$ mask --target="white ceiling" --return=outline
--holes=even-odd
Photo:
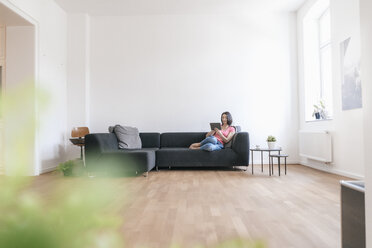
[[[93,15],[149,15],[172,14],[237,14],[254,13],[258,11],[281,11],[279,12],[296,11],[306,0],[55,0],[67,13],[87,13]]]

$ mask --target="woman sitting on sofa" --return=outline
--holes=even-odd
[[[233,137],[235,133],[235,128],[231,126],[232,122],[232,115],[228,112],[224,112],[221,116],[221,131],[217,128],[207,133],[206,138],[202,141],[199,143],[195,143],[191,144],[190,149],[200,149],[208,151],[215,151],[223,149],[225,143],[229,142]]]

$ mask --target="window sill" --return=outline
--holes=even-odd
[[[320,122],[328,121],[332,121],[333,119],[334,118],[330,118],[326,119],[321,119],[309,120],[305,121],[305,123]]]

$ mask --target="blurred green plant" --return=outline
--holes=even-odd
[[[31,82],[12,89],[8,89],[5,97],[1,99],[0,105],[5,124],[7,147],[1,154],[5,156],[7,177],[0,177],[0,247],[9,248],[96,248],[109,248],[124,247],[124,242],[119,229],[122,224],[122,220],[112,208],[119,209],[114,204],[122,205],[115,200],[115,188],[110,186],[106,179],[98,178],[57,178],[52,188],[43,189],[43,191],[50,191],[48,197],[32,190],[33,177],[26,177],[31,173],[30,169],[34,156],[35,133],[38,126],[35,116],[46,107],[48,98],[46,93],[34,88],[35,83]],[[218,248],[264,248],[262,242],[254,243],[244,240],[232,240],[212,247]],[[64,172],[75,166],[73,160],[60,164],[58,169]]]
[[[265,243],[262,241],[258,241],[254,242],[244,239],[232,239],[234,240],[229,240],[213,246],[213,248],[265,248]]]
[[[96,181],[79,181],[78,183],[70,182],[70,187],[67,188],[65,182],[56,187],[52,194],[52,199],[43,199],[37,194],[26,189],[30,186],[28,183],[13,183],[13,178],[6,178],[0,191],[0,210],[2,214],[0,216],[0,247],[10,247],[14,248],[29,247],[31,248],[64,247],[78,248],[83,247],[122,247],[123,242],[118,230],[121,224],[121,220],[115,216],[108,213],[106,205],[114,200],[111,189],[103,184]]]
[[[56,171],[61,172],[62,172],[64,176],[83,176],[85,172],[84,164],[82,160],[78,159],[74,160],[69,160],[65,162],[60,163],[56,169]]]
[[[34,154],[35,133],[38,126],[36,115],[46,108],[48,99],[47,94],[43,91],[36,89],[33,81],[14,88],[7,89],[6,95],[1,100],[0,107],[4,121],[6,148],[1,153],[5,158],[7,177],[1,177],[0,186],[0,247],[23,248],[23,247],[36,248],[67,247],[71,248],[92,247],[123,247],[123,241],[118,232],[121,222],[118,217],[107,213],[107,205],[114,200],[113,191],[106,185],[96,180],[92,181],[88,179],[70,182],[66,186],[66,182],[55,183],[51,198],[45,199],[38,194],[30,190],[33,178],[25,176],[32,174],[31,166]],[[72,166],[73,161],[69,161],[60,167],[64,171]]]
[[[58,168],[57,166],[57,171],[59,171],[63,173],[65,177],[66,176],[72,176],[73,168],[75,164],[76,163],[72,160],[70,160],[59,164]]]

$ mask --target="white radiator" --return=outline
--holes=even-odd
[[[318,131],[314,132],[310,131],[299,131],[299,146],[300,156],[319,161],[326,162],[332,162],[332,143],[331,134],[327,131]]]

